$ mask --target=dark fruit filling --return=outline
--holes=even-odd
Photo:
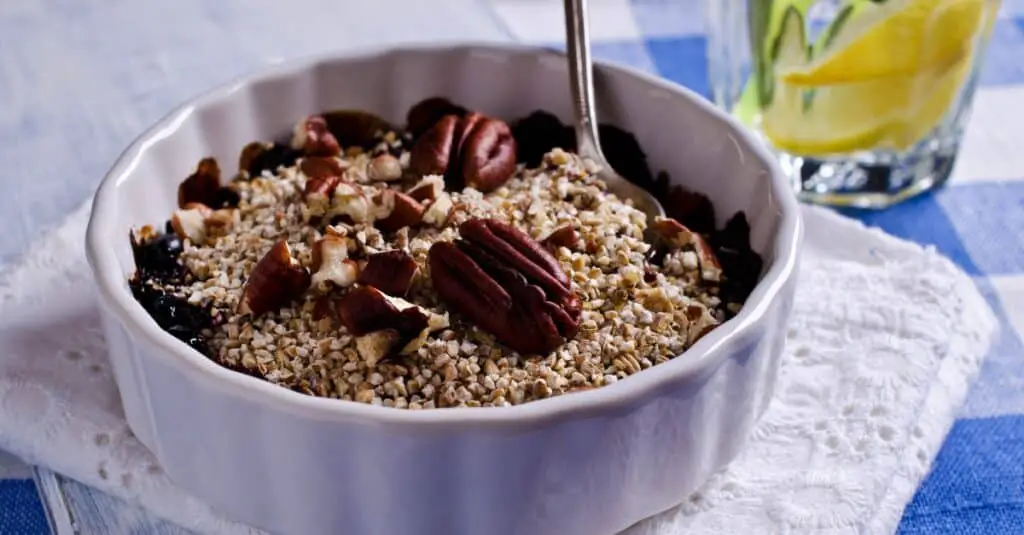
[[[287,167],[293,165],[302,154],[302,152],[294,149],[286,144],[275,142],[272,146],[255,157],[247,170],[250,177],[260,176],[264,170],[274,172],[280,167]]]

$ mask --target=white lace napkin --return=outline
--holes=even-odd
[[[799,287],[776,396],[740,457],[677,508],[631,527],[629,534],[822,532],[827,533],[891,533],[940,446],[990,344],[997,323],[970,279],[937,253],[888,236],[821,209],[805,208],[807,233]],[[249,533],[249,529],[226,520],[174,486],[125,424],[98,323],[82,241],[89,207],[80,208],[57,230],[39,240],[23,260],[0,275],[0,448],[145,507],[157,515],[202,533]]]

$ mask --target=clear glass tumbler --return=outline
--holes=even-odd
[[[715,102],[756,131],[774,150],[802,200],[834,205],[882,208],[943,184],[950,175],[970,109],[981,59],[999,7],[1000,0],[706,0],[710,84]]]

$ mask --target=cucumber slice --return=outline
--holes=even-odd
[[[858,9],[859,6],[855,3],[846,3],[840,10],[821,34],[812,47],[811,57],[817,57],[824,53],[840,33],[845,24]],[[816,89],[810,89],[805,91],[803,98],[803,112],[808,112],[813,105],[813,101],[816,94]]]
[[[772,84],[774,94],[776,84],[773,73],[778,69],[784,69],[805,64],[809,60],[811,52],[807,42],[806,26],[803,14],[791,5],[785,12],[782,19],[778,34],[770,49],[773,77]],[[781,90],[787,93],[785,99],[799,99],[801,103],[801,109],[807,111],[810,107],[813,96],[808,92],[795,88],[787,88]]]
[[[854,4],[845,4],[837,14],[823,33],[821,38],[816,45],[816,53],[830,46],[845,24],[849,20],[855,9]]]
[[[810,57],[811,52],[807,45],[807,40],[804,16],[797,8],[790,6],[785,11],[780,26],[779,31],[770,48],[770,60],[774,69],[785,68],[790,68],[805,64]]]
[[[842,32],[846,24],[866,8],[879,4],[883,4],[890,0],[847,0],[813,45],[807,44],[806,14],[819,0],[747,0],[748,29],[752,50],[752,74],[732,112],[750,125],[760,110],[771,106],[775,91],[775,79],[774,72],[781,62],[785,65],[793,65],[797,62],[803,63],[823,53]],[[805,109],[811,105],[814,92],[810,90],[804,94]],[[785,52],[780,48],[785,39],[793,48]],[[798,53],[801,46],[806,52]]]
[[[749,38],[752,45],[752,76],[743,92],[745,96],[749,94],[752,88],[757,98],[757,105],[762,108],[770,104],[771,100],[771,65],[765,45],[770,42],[770,36],[774,29],[772,22],[772,16],[776,3],[772,0],[751,0],[748,4],[748,24]]]
[[[759,107],[763,109],[770,105],[774,96],[774,73],[781,59],[784,67],[796,65],[792,47],[801,47],[799,65],[807,60],[806,32],[803,15],[797,6],[768,1],[764,2],[753,0],[748,9],[751,42],[755,44],[753,62],[753,82],[756,87],[756,94]],[[812,1],[800,0],[809,5]],[[778,6],[784,6],[779,14]],[[749,88],[749,84],[744,91],[745,96]],[[770,22],[777,18],[779,23]],[[764,43],[769,46],[757,46]]]

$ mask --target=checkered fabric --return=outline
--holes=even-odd
[[[966,139],[949,187],[882,212],[851,212],[847,214],[906,239],[935,246],[970,274],[1000,318],[1002,329],[975,386],[937,459],[932,472],[906,510],[899,532],[910,534],[953,533],[1024,533],[1024,256],[1024,108],[1014,106],[1024,104],[1024,0],[1005,0],[994,30]],[[594,56],[651,71],[706,95],[708,91],[702,0],[590,0]],[[563,40],[562,6],[559,0],[492,0],[495,17],[516,40],[561,49]],[[48,533],[42,509],[25,474],[0,472],[0,534]]]
[[[956,533],[1024,534],[1024,268],[1024,0],[1005,0],[985,57],[979,89],[965,141],[949,187],[881,212],[848,211],[844,213],[902,238],[936,247],[970,274],[1000,318],[1001,332],[961,413],[934,464],[933,470],[906,510],[898,532],[909,534]],[[702,0],[590,0],[590,17],[595,56],[645,69],[709,96]],[[563,48],[562,2],[543,0],[497,0],[493,5],[510,32],[520,41]]]

